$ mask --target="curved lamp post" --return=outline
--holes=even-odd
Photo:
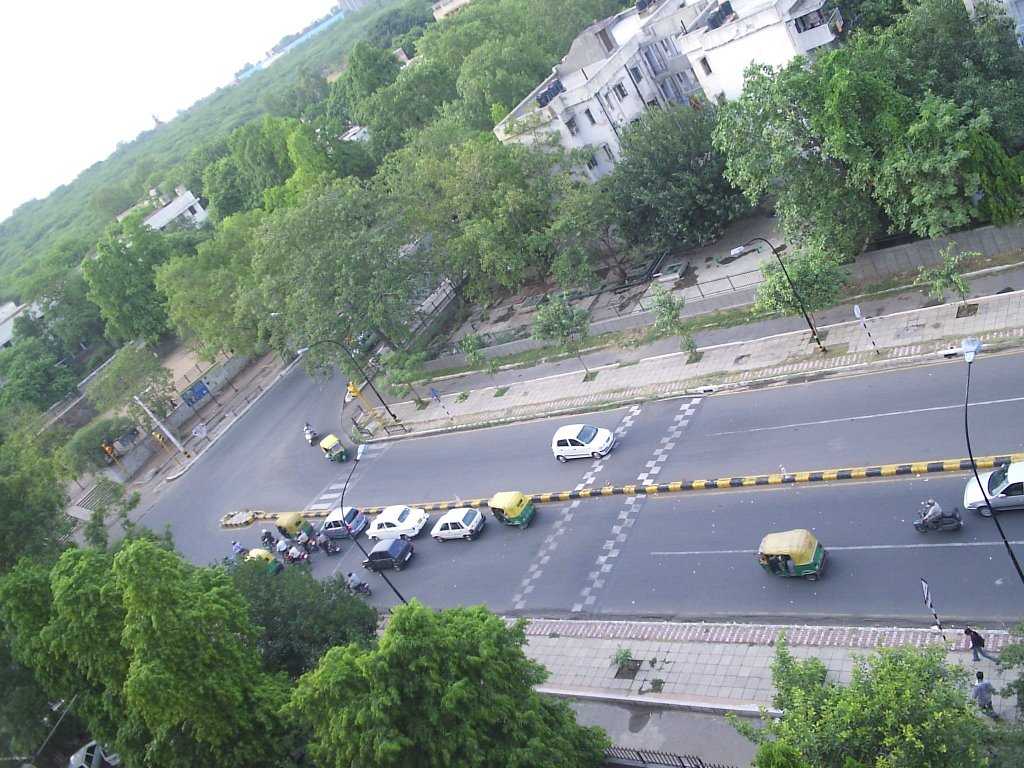
[[[811,332],[813,338],[823,354],[828,352],[823,344],[811,316],[805,306],[803,299],[792,280],[781,257],[781,251],[769,241],[762,237],[754,237],[742,245],[732,249],[730,255],[741,256],[753,242],[760,241],[768,245],[778,262],[789,286],[800,307],[801,312]]]
[[[342,490],[339,505],[342,511],[342,522],[345,526],[350,538],[356,545],[364,556],[368,560],[369,554],[358,538],[358,534],[354,534],[349,524],[345,518],[344,507],[344,498],[348,485],[363,454],[366,446],[361,444],[357,447],[355,455],[353,459],[353,464]],[[396,596],[403,604],[407,604],[407,601],[394,585],[383,571],[376,571],[384,580]]]
[[[964,409],[964,428],[967,448],[973,474],[983,497],[985,505],[991,518],[995,524],[1002,541],[1021,581],[1024,585],[1024,573],[1001,526],[997,512],[991,505],[987,490],[982,482],[978,472],[970,441],[968,413],[972,364],[976,355],[983,348],[980,339],[969,337],[962,340],[961,348],[967,367],[966,387]]]

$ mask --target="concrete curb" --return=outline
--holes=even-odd
[[[752,387],[764,387],[779,383],[798,383],[871,370],[889,370],[915,366],[923,361],[949,358],[950,349],[940,349],[891,359],[877,359],[841,366],[761,377],[754,377],[724,384],[710,384],[698,387],[688,386],[658,394],[611,399],[564,408],[548,410],[527,416],[489,419],[472,423],[433,428],[400,435],[386,435],[365,440],[368,444],[462,432],[535,420],[593,412],[646,402],[696,395],[705,395],[726,391],[734,391]],[[1022,346],[1021,341],[1008,338],[985,345],[989,352],[1004,351]],[[807,331],[793,331],[750,341],[761,341],[801,333],[806,335]],[[708,350],[749,342],[729,342],[702,348]],[[554,376],[580,375],[583,371],[571,371]],[[669,353],[656,358],[669,357],[686,353]],[[612,364],[593,369],[616,367]],[[941,342],[941,337],[929,341]]]
[[[286,375],[290,373],[302,358],[301,354],[293,361],[278,373],[276,377],[264,388],[262,392],[233,417],[213,439],[209,440],[205,447],[179,471],[164,478],[164,482],[173,482],[181,477],[213,447],[231,428],[242,416],[279,383]]]
[[[743,717],[757,718],[761,717],[761,705],[750,703],[708,702],[655,693],[643,694],[621,694],[572,689],[543,685],[533,688],[539,693],[566,698],[633,705],[654,706],[719,715],[732,714]],[[776,717],[781,716],[781,711],[768,707],[764,707],[768,715]]]

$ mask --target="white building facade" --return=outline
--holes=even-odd
[[[690,105],[704,97],[691,65],[678,46],[678,34],[699,12],[677,0],[641,3],[610,18],[592,24],[575,39],[566,57],[536,89],[493,129],[501,142],[533,143],[555,135],[559,144],[568,150],[588,150],[586,175],[594,180],[608,173],[621,155],[620,139],[624,129],[637,120],[647,108],[675,103]]]
[[[838,9],[824,10],[825,0],[730,0],[705,4],[699,16],[679,38],[679,44],[689,60],[705,94],[710,100],[723,96],[727,99],[737,98],[742,92],[744,72],[750,64],[755,63],[776,67],[785,65],[798,55],[811,56],[836,45],[843,28],[843,19]]]
[[[777,66],[835,44],[843,23],[838,11],[827,14],[822,11],[826,0],[695,0],[689,4],[675,0],[640,0],[637,5],[587,28],[574,41],[567,55],[548,77],[493,129],[501,142],[534,143],[554,137],[562,148],[586,152],[586,175],[594,181],[609,172],[621,156],[621,133],[649,108],[677,104],[693,106],[707,99],[734,98],[742,92],[744,70],[753,62]]]
[[[151,229],[162,230],[173,223],[185,226],[200,227],[208,220],[208,214],[194,194],[181,185],[175,188],[176,197],[168,201],[144,219],[143,223]]]

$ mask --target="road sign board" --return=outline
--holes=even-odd
[[[862,311],[858,304],[853,305],[853,312],[856,319],[862,319]]]

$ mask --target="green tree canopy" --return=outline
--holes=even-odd
[[[4,381],[0,393],[0,407],[14,407],[27,405],[36,410],[42,411],[76,389],[77,376],[66,366],[57,366],[58,358],[42,338],[19,338],[12,347],[0,351],[0,380]]]
[[[562,292],[551,297],[538,307],[533,320],[532,337],[536,340],[554,342],[575,353],[586,370],[586,365],[582,357],[581,348],[589,334],[589,313],[581,307],[573,307]]]
[[[781,312],[787,314],[798,314],[803,308],[810,312],[830,306],[838,300],[841,289],[847,278],[847,272],[842,266],[838,256],[827,247],[814,248],[809,245],[784,257],[788,278],[774,258],[770,258],[760,264],[765,280],[758,287],[755,309],[760,312]],[[794,293],[790,281],[796,288],[799,298]]]
[[[773,704],[783,712],[781,718],[766,721],[760,730],[745,723],[736,727],[759,743],[772,742],[777,745],[772,751],[777,758],[788,756],[787,766],[811,765],[817,768],[848,768],[851,764],[875,768],[910,766],[925,768],[972,768],[983,764],[986,729],[969,703],[965,669],[945,664],[945,648],[934,646],[924,650],[912,648],[886,649],[856,661],[849,684],[841,685],[827,681],[825,666],[817,659],[795,660],[783,637],[777,645],[771,676],[777,692]],[[772,766],[759,749],[757,765]],[[794,752],[805,762],[793,761]]]
[[[160,418],[169,413],[174,392],[172,376],[153,352],[142,346],[129,345],[120,349],[109,363],[89,384],[85,395],[100,413],[128,410],[138,424],[149,424],[149,418],[134,401],[135,395]]]
[[[647,110],[638,124],[627,130],[622,139],[622,158],[613,173],[610,190],[623,222],[623,233],[632,243],[653,242],[671,248],[701,246],[720,238],[726,225],[750,208],[740,192],[724,177],[725,161],[712,144],[712,132],[716,123],[716,112],[712,106],[706,105],[699,109],[673,106],[663,110]]]
[[[172,255],[171,242],[166,236],[143,225],[140,215],[127,218],[121,225],[112,227],[97,245],[97,258],[83,262],[83,273],[88,286],[88,299],[98,306],[106,326],[106,336],[118,341],[128,341],[141,338],[153,343],[167,330],[167,317],[165,305],[154,284],[155,270]]]
[[[180,337],[198,341],[200,352],[211,359],[221,352],[251,354],[258,348],[261,313],[253,279],[252,259],[264,213],[255,210],[230,216],[220,223],[213,237],[200,245],[195,256],[177,255],[161,266],[156,272],[156,287],[166,299],[169,316]]]
[[[23,429],[0,432],[0,574],[6,573],[21,556],[45,558],[54,556],[60,550],[62,538],[70,529],[69,519],[63,513],[65,498],[60,462],[43,450],[38,437],[33,434],[39,427]]]
[[[394,611],[376,648],[367,649],[354,645],[330,649],[317,668],[300,678],[287,709],[312,736],[309,752],[320,765],[342,768],[354,765],[418,768],[452,766],[525,766],[571,768],[600,765],[608,742],[599,729],[578,727],[567,704],[535,693],[532,687],[544,681],[546,672],[522,652],[525,637],[521,626],[511,627],[482,607],[453,609],[436,612],[415,601]]]
[[[314,668],[328,648],[354,643],[366,647],[374,638],[378,619],[376,611],[348,590],[342,573],[327,581],[315,580],[308,569],[288,568],[279,573],[270,572],[264,563],[247,562],[234,569],[231,574],[234,585],[250,606],[250,615],[258,633],[256,643],[262,655],[264,668],[271,672],[284,672],[294,679]]]

